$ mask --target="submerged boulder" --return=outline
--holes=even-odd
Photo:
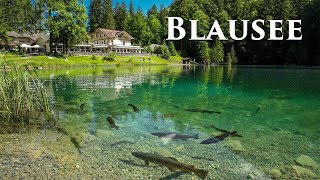
[[[299,165],[304,166],[315,168],[319,167],[319,165],[310,157],[306,155],[301,155],[296,161]]]
[[[281,171],[277,169],[273,168],[275,169],[271,169],[269,172],[270,176],[275,179],[280,178],[282,175]]]
[[[308,169],[298,166],[293,165],[292,167],[294,171],[298,177],[302,177],[307,176],[313,178],[317,177],[317,175],[315,173]]]
[[[226,141],[225,145],[234,151],[243,151],[244,149],[241,143],[239,142],[241,141],[235,140],[230,140]]]

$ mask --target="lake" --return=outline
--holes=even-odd
[[[175,66],[131,66],[45,70],[38,72],[47,90],[54,117],[57,121],[57,130],[39,130],[29,131],[22,137],[15,133],[16,141],[12,140],[12,135],[3,135],[3,139],[17,142],[2,146],[0,178],[48,178],[59,179],[65,177],[74,179],[198,179],[196,168],[208,171],[206,179],[298,179],[320,179],[320,170],[319,166],[320,160],[320,69],[252,66],[220,66],[210,67],[177,65]],[[180,162],[194,169],[194,174],[184,173],[178,168],[171,172],[168,168],[174,162]],[[145,165],[144,158],[132,156],[133,152],[151,153],[143,154],[162,158],[155,163],[150,159],[150,166]],[[219,140],[211,144],[201,144],[201,142],[214,137]],[[225,132],[230,132],[229,136],[219,139]],[[115,124],[108,122],[107,117],[113,120]],[[167,157],[176,158],[170,163]],[[164,164],[156,164],[163,160]],[[238,135],[234,137],[234,130]]]

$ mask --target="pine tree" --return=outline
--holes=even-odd
[[[238,60],[237,59],[236,53],[233,44],[232,46],[229,53],[227,55],[227,63],[230,64],[236,64]]]
[[[212,50],[211,48],[210,56],[211,62],[217,62],[219,63],[224,61],[224,52],[223,48],[224,49],[222,44],[218,38],[217,38],[215,42],[215,44],[213,48]]]
[[[169,49],[171,56],[175,56],[178,55],[177,51],[176,50],[173,42],[171,40],[169,44]]]
[[[126,22],[126,18],[127,14],[126,5],[123,1],[121,6],[117,1],[114,11],[114,16],[116,29],[121,31],[125,30]]]
[[[90,2],[89,13],[88,31],[93,32],[97,29],[101,27],[102,12],[102,7],[101,0],[91,0]]]
[[[112,0],[104,0],[103,5],[103,12],[102,23],[102,27],[108,29],[115,29],[115,22],[113,14],[112,4]]]
[[[162,42],[162,37],[163,31],[162,33],[163,28],[161,23],[159,19],[155,16],[154,15],[150,15],[148,18],[148,25],[150,29],[152,37],[151,35],[151,43],[153,43],[157,44]]]
[[[152,16],[156,16],[157,18],[158,14],[158,10],[156,5],[154,4],[150,10],[148,10],[147,15],[148,17]]]
[[[161,47],[162,51],[162,56],[160,57],[167,59],[171,58],[170,57],[170,55],[171,55],[166,43],[164,41]]]
[[[130,0],[129,9],[129,13],[131,16],[132,17],[135,15],[135,11],[134,6],[132,0]]]
[[[210,61],[210,49],[208,43],[209,42],[203,41],[199,42],[200,44],[200,55],[201,61],[203,61],[207,63]]]

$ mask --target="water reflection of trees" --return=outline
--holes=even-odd
[[[231,82],[235,73],[235,68],[225,67],[220,66],[214,67],[178,66],[169,67],[137,67],[119,68],[115,67],[94,71],[83,71],[91,73],[78,74],[72,75],[64,73],[54,76],[47,85],[56,108],[67,113],[79,114],[79,105],[85,102],[88,111],[85,118],[97,122],[97,127],[105,125],[105,118],[109,115],[125,115],[133,111],[126,104],[131,103],[135,104],[142,110],[146,110],[150,112],[150,120],[162,119],[160,114],[167,114],[174,113],[178,116],[170,118],[176,122],[176,128],[182,131],[189,126],[185,124],[200,124],[196,121],[199,121],[206,116],[199,114],[188,114],[183,111],[188,108],[201,108],[205,109],[216,108],[212,99],[217,90],[224,83]]]

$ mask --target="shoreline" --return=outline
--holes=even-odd
[[[137,56],[116,56],[113,61],[103,60],[104,56],[69,56],[65,58],[54,57],[48,56],[39,56],[21,57],[15,54],[9,54],[0,61],[2,65],[6,66],[6,68],[11,69],[10,65],[11,66],[22,67],[27,67],[31,69],[56,69],[65,68],[88,67],[92,67],[115,66],[125,66],[130,65],[128,66],[145,65],[178,65],[182,64],[181,57],[177,56],[172,56],[168,59],[163,58],[155,56],[147,56],[143,57]]]

